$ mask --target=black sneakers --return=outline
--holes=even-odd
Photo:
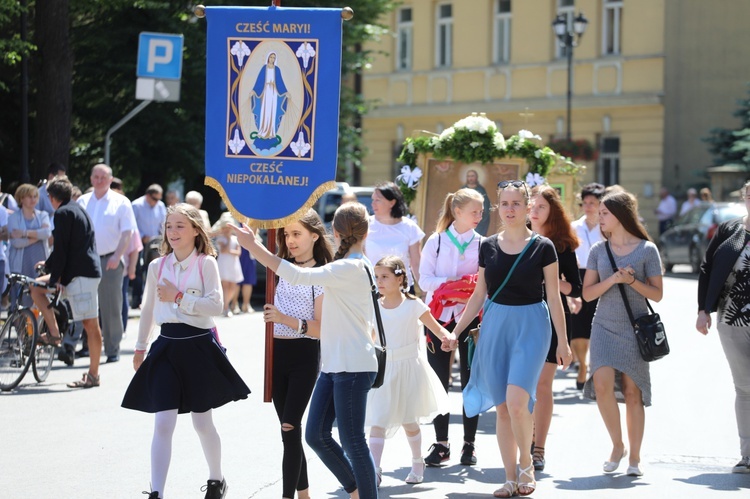
[[[424,459],[426,466],[436,467],[441,466],[443,462],[444,462],[450,459],[450,447],[439,443],[434,443],[430,448],[428,456]]]
[[[473,443],[465,442],[463,446],[461,457],[460,461],[462,465],[476,465],[477,461],[475,451],[475,447]]]
[[[220,480],[222,481],[214,480],[208,480],[206,485],[201,488],[201,491],[206,491],[205,499],[220,499],[224,498],[226,493],[228,489],[225,479]]]

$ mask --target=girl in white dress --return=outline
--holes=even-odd
[[[225,221],[220,227],[220,234],[215,239],[218,251],[217,261],[219,270],[224,297],[224,306],[223,315],[231,318],[233,309],[232,305],[238,293],[238,283],[243,280],[243,276],[240,261],[241,248],[236,236],[232,234],[230,228]]]
[[[427,305],[408,292],[407,270],[403,261],[396,256],[387,256],[378,261],[375,267],[375,277],[381,297],[379,302],[388,351],[384,382],[380,388],[369,391],[365,426],[371,426],[369,446],[375,463],[379,485],[382,475],[380,464],[385,438],[392,437],[403,425],[412,453],[412,468],[405,481],[412,484],[422,483],[425,465],[422,457],[420,423],[429,423],[436,415],[448,412],[448,397],[439,379],[430,367],[420,346],[422,334],[422,324],[442,340],[442,348],[448,352],[456,343],[455,336],[439,324],[431,314]]]

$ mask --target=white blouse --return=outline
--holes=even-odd
[[[371,333],[374,329],[374,308],[369,280],[365,268],[366,260],[358,258],[346,258],[329,263],[321,267],[307,268],[298,267],[283,259],[276,273],[291,284],[308,286],[323,285],[325,297],[323,301],[320,338],[321,344],[321,371],[326,373],[355,372],[376,372],[378,365]]]
[[[323,290],[322,286],[293,286],[283,278],[279,278],[274,297],[274,304],[281,313],[299,319],[314,320],[314,299],[323,294]],[[317,339],[304,335],[300,334],[294,329],[285,324],[279,323],[274,323],[274,337],[299,338],[304,338]]]
[[[599,224],[596,224],[593,229],[589,230],[584,215],[581,218],[572,222],[571,225],[577,235],[580,244],[575,251],[579,269],[586,269],[591,248],[594,244],[604,239]]]
[[[368,235],[365,241],[365,253],[374,266],[383,257],[393,255],[402,259],[408,271],[408,285],[410,286],[414,284],[411,268],[411,263],[409,250],[411,246],[421,241],[425,234],[422,230],[414,221],[407,217],[402,217],[401,221],[393,225],[383,224],[377,221],[373,215],[369,220],[369,228]]]
[[[136,350],[146,350],[154,326],[166,323],[181,323],[203,329],[210,329],[216,325],[212,317],[220,315],[223,309],[223,295],[216,258],[204,256],[199,263],[195,260],[200,256],[195,249],[190,255],[180,263],[172,253],[150,262],[143,298]],[[184,295],[178,308],[172,303],[158,301],[156,290],[160,266],[161,270],[160,284],[169,279]],[[162,268],[160,263],[166,259]]]
[[[452,223],[448,230],[454,235],[460,244],[469,243],[464,252],[463,257],[455,245],[445,233],[433,233],[426,242],[421,254],[419,287],[427,293],[425,303],[430,304],[434,292],[451,277],[460,277],[464,275],[476,274],[478,270],[479,249],[482,236],[472,229],[461,234],[457,233]],[[462,315],[466,304],[457,304],[457,305],[443,308],[442,316],[435,318],[444,323],[448,323],[453,317],[457,323]],[[440,247],[439,256],[436,250]]]

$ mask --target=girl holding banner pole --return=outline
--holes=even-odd
[[[281,433],[284,451],[282,463],[283,485],[282,498],[293,499],[296,491],[298,499],[309,499],[307,464],[302,444],[301,421],[313,391],[319,368],[320,356],[320,319],[322,315],[323,291],[321,286],[293,286],[280,277],[276,287],[273,304],[264,305],[264,321],[274,323],[272,399],[281,425]],[[309,209],[302,219],[279,230],[277,240],[279,256],[299,267],[308,268],[324,265],[333,260],[333,252],[326,235],[325,227],[315,210]]]
[[[366,266],[371,268],[371,264],[363,254],[363,244],[368,232],[368,215],[365,207],[357,203],[347,203],[336,210],[333,221],[334,237],[337,247],[333,262],[317,268],[300,268],[272,254],[256,240],[253,230],[246,226],[232,227],[240,243],[262,264],[293,285],[323,286],[325,297],[323,304],[320,328],[321,346],[321,370],[312,397],[306,431],[306,440],[352,498],[371,499],[378,498],[375,468],[365,437],[364,426],[367,397],[377,371],[372,319],[374,314],[370,284]],[[332,427],[336,420],[341,441],[341,445],[332,438]]]

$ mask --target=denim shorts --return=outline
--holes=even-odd
[[[68,300],[73,316],[72,320],[77,321],[96,318],[98,317],[98,289],[101,278],[75,277],[65,288],[64,298]]]

